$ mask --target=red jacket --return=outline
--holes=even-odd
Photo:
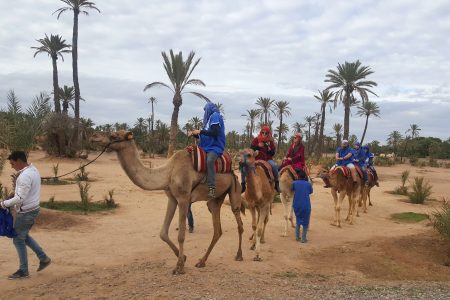
[[[256,156],[256,160],[263,160],[265,161],[272,160],[275,153],[276,147],[273,141],[263,142],[264,146],[263,147],[259,147],[259,143],[258,138],[254,138],[251,144],[251,149],[256,150],[254,151],[258,150],[258,155]]]
[[[291,165],[295,169],[303,169],[305,168],[305,164],[304,147],[302,143],[295,153],[294,150],[294,143],[292,143],[289,148],[286,158],[291,158],[292,160],[291,161],[285,160],[283,164],[283,166]]]

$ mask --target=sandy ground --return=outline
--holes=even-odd
[[[379,169],[381,187],[372,189],[373,206],[352,225],[345,223],[341,229],[329,225],[334,213],[332,197],[317,178],[314,187],[309,243],[301,244],[295,241],[293,228],[288,237],[281,237],[283,222],[283,204],[275,204],[266,232],[266,242],[262,247],[262,262],[254,262],[248,239],[251,229],[251,214],[244,215],[244,261],[238,262],[233,260],[238,245],[236,224],[229,206],[224,206],[222,212],[223,235],[213,251],[205,268],[198,269],[194,266],[208,246],[212,236],[211,218],[204,202],[192,204],[196,230],[187,236],[185,246],[187,258],[185,275],[173,276],[171,272],[176,263],[176,258],[159,236],[166,206],[166,197],[162,191],[144,191],[133,185],[121,168],[114,153],[106,153],[96,162],[88,167],[89,177],[93,179],[90,193],[95,201],[102,200],[109,190],[115,189],[114,197],[121,207],[112,212],[84,214],[56,212],[43,209],[38,224],[32,229],[32,235],[52,258],[53,264],[43,272],[36,274],[38,260],[29,251],[30,278],[17,281],[7,281],[6,276],[18,269],[18,259],[11,239],[0,238],[0,299],[29,299],[43,297],[47,299],[73,299],[102,298],[106,299],[143,298],[221,299],[230,298],[330,298],[373,299],[381,297],[388,299],[409,298],[450,299],[450,268],[443,266],[450,244],[435,234],[428,220],[412,224],[396,222],[389,217],[393,212],[417,212],[432,213],[442,197],[449,197],[450,170],[434,168],[419,169],[404,165]],[[400,174],[405,169],[411,170],[411,176],[423,176],[432,182],[435,201],[431,201],[424,205],[414,205],[406,202],[404,197],[387,193],[400,184]],[[52,164],[59,162],[60,175],[79,166],[78,161],[44,157],[43,152],[33,152],[29,160],[39,168],[42,176],[52,176]],[[54,196],[56,200],[79,200],[78,188],[75,184],[60,186],[42,185],[42,202]],[[1,183],[8,184],[12,170],[7,164],[0,178]],[[176,241],[177,225],[173,223],[170,230],[171,238]],[[152,159],[152,165],[164,164],[164,159]],[[145,164],[150,164],[150,159],[145,159]]]

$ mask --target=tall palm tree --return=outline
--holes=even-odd
[[[319,157],[322,155],[324,139],[324,130],[326,114],[326,108],[328,104],[330,111],[331,114],[331,106],[329,105],[332,101],[332,97],[334,96],[334,92],[332,92],[328,90],[322,90],[324,91],[319,91],[319,96],[315,95],[314,96],[321,104],[321,113],[320,130],[318,147],[317,152],[317,156]]]
[[[310,152],[311,140],[311,127],[314,121],[314,116],[308,116],[304,118],[308,127],[307,138],[308,142],[307,146],[307,150],[308,154]]]
[[[186,136],[188,136],[189,131],[195,130],[194,129],[194,128],[191,122],[189,121],[183,126],[183,130],[187,131],[186,132]],[[186,145],[190,144],[189,143],[189,138],[187,138],[186,141]],[[196,141],[198,139],[194,139],[196,143]]]
[[[307,124],[303,123],[295,122],[292,126],[292,131],[294,134],[297,133],[301,133],[303,132],[303,128],[305,128]]]
[[[218,102],[216,103],[215,103],[221,115],[224,116],[225,113],[224,106],[222,103]]]
[[[249,137],[251,134],[252,136],[255,129],[255,120],[258,116],[259,114],[259,110],[257,109],[249,109],[251,110],[247,110],[247,114],[243,114],[240,116],[247,117],[250,127],[249,132]]]
[[[200,129],[203,125],[203,124],[202,120],[198,117],[194,117],[190,119],[191,124],[192,124],[194,129]]]
[[[85,15],[89,15],[88,10],[95,10],[100,13],[100,10],[96,7],[94,2],[83,0],[59,0],[67,5],[64,7],[62,7],[56,10],[53,14],[57,13],[57,18],[58,20],[61,14],[67,11],[73,11],[73,25],[72,48],[72,61],[73,81],[75,93],[75,108],[74,112],[75,118],[75,144],[77,144],[78,138],[80,111],[80,90],[78,76],[78,19],[80,12]]]
[[[154,106],[157,102],[157,99],[155,97],[151,97],[148,99],[148,103],[151,103],[151,107],[152,111],[151,116],[151,133],[153,137],[154,131]]]
[[[276,130],[278,133],[278,149],[280,149],[282,142],[287,141],[287,134],[289,131],[289,126],[285,123],[283,123],[279,125],[281,126],[277,126]],[[280,141],[280,137],[281,135],[282,139]]]
[[[62,99],[62,113],[66,115],[68,114],[68,111],[69,105],[73,107],[72,103],[71,103],[74,99],[74,89],[73,87],[69,87],[66,85],[65,84],[63,88],[59,88],[59,97],[61,101]]]
[[[333,125],[333,129],[335,133],[336,139],[336,148],[340,146],[341,142],[342,134],[342,124],[338,123],[336,123]]]
[[[50,56],[52,60],[53,70],[53,92],[55,112],[57,113],[61,113],[61,107],[59,97],[58,72],[57,65],[58,55],[64,61],[63,53],[68,53],[72,51],[68,49],[72,46],[67,44],[65,40],[63,40],[61,36],[51,34],[50,39],[45,33],[45,38],[37,40],[41,45],[37,47],[30,47],[37,50],[34,54],[34,58],[38,53],[46,53]]]
[[[290,110],[289,103],[288,101],[277,101],[276,103],[275,101],[275,106],[274,111],[276,115],[279,119],[280,120],[280,124],[278,128],[278,147],[280,147],[283,140],[283,134],[286,133],[281,130],[285,128],[284,126],[283,128],[283,116],[290,116],[291,114]]]
[[[311,154],[315,151],[319,138],[319,133],[321,124],[321,113],[315,113],[314,118],[313,129],[314,127],[314,135],[312,140],[312,144],[310,150],[310,154]]]
[[[348,139],[349,136],[350,112],[351,101],[355,98],[352,92],[356,91],[360,96],[363,102],[368,101],[368,93],[378,96],[369,89],[377,85],[377,83],[373,81],[365,80],[366,77],[374,73],[369,66],[362,66],[360,61],[352,62],[353,63],[346,62],[343,64],[338,63],[337,70],[328,70],[327,79],[324,81],[332,84],[326,88],[327,90],[336,89],[335,98],[335,108],[338,100],[344,104],[344,139]]]
[[[259,116],[264,120],[264,124],[269,124],[270,120],[270,114],[273,113],[274,113],[273,108],[273,107],[275,100],[273,100],[269,98],[259,97],[256,102],[256,105],[260,106],[259,112]]]
[[[409,129],[405,132],[411,133],[411,138],[413,139],[419,136],[419,131],[421,130],[417,124],[411,124]]]
[[[401,133],[399,131],[395,130],[390,133],[387,140],[388,144],[388,145],[392,146],[393,150],[394,153],[397,154],[397,149],[402,137]]]
[[[361,138],[360,143],[363,144],[366,132],[368,126],[368,122],[369,116],[373,115],[374,116],[379,117],[380,111],[378,106],[375,102],[367,101],[362,104],[363,105],[358,107],[358,112],[356,113],[360,116],[366,116],[366,120],[364,129],[363,134]]]
[[[161,53],[164,61],[163,65],[171,83],[172,87],[162,82],[153,82],[145,86],[144,91],[155,86],[163,86],[169,89],[174,93],[173,102],[174,108],[172,114],[171,121],[168,154],[168,158],[173,155],[176,145],[176,139],[178,128],[178,117],[180,108],[182,104],[182,95],[185,88],[190,85],[196,85],[205,86],[204,82],[199,79],[189,79],[192,73],[201,60],[200,58],[194,62],[193,61],[195,55],[195,51],[191,51],[186,60],[183,60],[183,56],[181,50],[178,54],[174,54],[172,48],[170,51],[170,57],[164,52]],[[207,101],[211,101],[207,97],[197,92],[184,92],[186,93],[190,93]]]

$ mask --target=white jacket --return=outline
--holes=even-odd
[[[30,165],[19,171],[19,176],[17,177],[14,197],[3,202],[4,206],[8,207],[15,206],[16,211],[19,213],[23,213],[35,210],[39,208],[40,200],[41,178],[37,168],[30,164]]]

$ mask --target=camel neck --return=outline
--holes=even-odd
[[[251,165],[253,166],[247,166],[248,173],[247,173],[246,177],[247,183],[248,181],[247,187],[249,190],[249,192],[256,193],[259,189],[260,191],[259,185],[260,187],[260,182],[261,181],[257,180],[256,172],[257,172],[255,165]]]
[[[155,168],[151,168],[144,166],[142,162],[139,158],[139,154],[135,145],[132,141],[132,146],[119,150],[117,153],[120,163],[122,167],[132,182],[136,185],[140,187],[145,190],[162,190],[166,189],[169,183],[169,175],[171,169],[167,163],[162,166]]]

